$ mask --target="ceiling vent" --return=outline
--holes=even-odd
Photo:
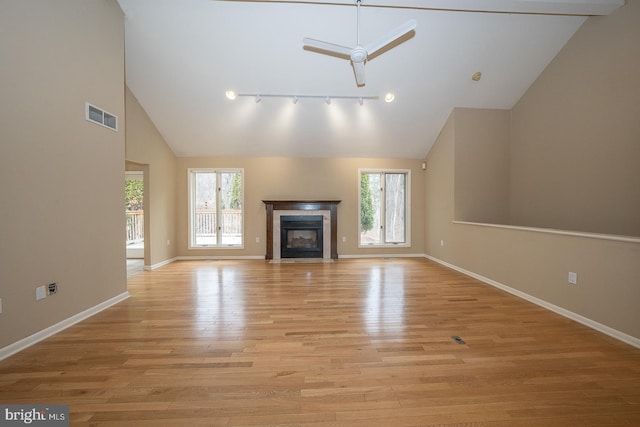
[[[111,129],[117,131],[117,124],[118,118],[114,115],[107,112],[93,105],[86,103],[85,114],[86,112],[86,120],[103,126]]]

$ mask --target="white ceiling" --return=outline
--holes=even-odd
[[[359,39],[366,44],[412,18],[418,22],[414,35],[366,63],[366,85],[358,88],[348,60],[303,49],[303,36],[354,47],[356,43],[356,8],[353,0],[311,1],[118,0],[126,16],[126,82],[176,155],[181,156],[247,156],[424,158],[454,107],[511,109],[586,18],[575,14],[606,14],[621,5],[623,0],[566,0],[562,2],[509,0],[411,0],[383,2],[394,6],[377,7],[381,0],[362,1]],[[286,98],[265,98],[258,104],[253,97],[239,97],[233,102],[224,97],[227,88],[242,93],[357,96],[382,96],[390,90],[396,94],[395,102],[365,101],[362,106],[355,100],[334,99],[329,106],[321,99],[301,98],[297,104]],[[543,12],[534,14],[437,10],[442,7],[468,10],[470,5],[476,9]],[[470,77],[479,70],[483,78],[476,83]]]

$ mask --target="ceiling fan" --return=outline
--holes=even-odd
[[[354,70],[357,86],[365,86],[365,64],[368,58],[386,46],[399,39],[416,28],[416,21],[412,19],[391,31],[384,36],[370,43],[363,45],[360,44],[359,26],[360,20],[360,7],[362,0],[356,0],[357,10],[357,35],[356,46],[352,48],[339,45],[310,38],[303,38],[303,45],[316,49],[348,57],[350,60]]]

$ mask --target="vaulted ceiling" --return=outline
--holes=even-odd
[[[408,0],[400,1],[362,0],[360,11],[360,39],[363,44],[376,40],[410,19],[416,19],[416,29],[366,61],[366,85],[357,86],[350,60],[303,47],[304,36],[350,47],[356,44],[357,7],[354,0],[303,1],[118,0],[126,16],[126,83],[177,156],[244,156],[424,158],[454,107],[511,109],[589,15],[608,14],[624,3],[620,0],[574,0],[554,1],[532,0]],[[245,95],[230,101],[224,94],[229,89]],[[387,92],[396,94],[393,103],[382,100]],[[480,81],[471,79],[479,71]]]

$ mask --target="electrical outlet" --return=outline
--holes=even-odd
[[[2,314],[2,300],[0,297],[0,314]]]
[[[258,235],[255,239],[256,244],[257,243],[260,243],[260,238]]]
[[[444,246],[445,245],[444,240],[441,240],[440,242],[440,246]]]
[[[347,237],[346,236],[342,236],[342,241],[344,244],[347,240]]]
[[[53,295],[57,293],[58,287],[57,283],[54,282],[54,283],[49,284],[47,288],[48,294],[49,295]]]
[[[45,298],[46,298],[46,287],[43,285],[36,288],[36,300],[41,300]]]
[[[167,240],[166,241],[166,245],[169,246],[170,246],[170,242],[171,243],[169,239]]]
[[[568,283],[576,285],[577,283],[577,273],[575,272],[569,272],[568,275]]]

